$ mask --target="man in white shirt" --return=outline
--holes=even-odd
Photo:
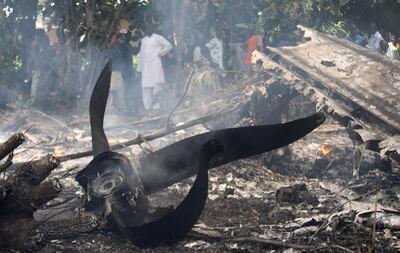
[[[223,64],[223,43],[220,37],[218,37],[222,34],[219,32],[217,32],[214,37],[214,38],[209,41],[206,45],[210,52],[210,56],[213,63],[217,64],[220,69],[224,69]]]
[[[162,84],[165,83],[164,72],[162,64],[161,57],[166,55],[171,51],[172,47],[171,43],[167,41],[164,37],[155,33],[153,27],[147,27],[145,30],[145,37],[141,40],[140,57],[140,63],[138,67],[138,72],[141,72],[141,80],[143,91],[143,101],[145,109],[148,110],[153,109],[153,97],[160,89]]]
[[[376,52],[380,52],[381,51],[380,42],[384,40],[378,29],[377,25],[375,23],[371,23],[370,28],[371,34],[372,34],[366,47]]]

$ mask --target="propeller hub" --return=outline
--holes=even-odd
[[[123,185],[124,180],[125,176],[123,172],[118,169],[115,170],[106,172],[100,175],[92,181],[91,186],[92,192],[95,197],[102,198],[120,190]]]

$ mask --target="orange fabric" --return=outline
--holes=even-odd
[[[111,39],[110,46],[115,45],[118,41],[117,35],[113,35]]]
[[[248,51],[246,53],[246,57],[245,64],[250,65],[252,64],[251,60],[253,52],[258,49],[257,47],[257,43],[260,38],[258,34],[252,36],[248,39],[247,44]]]

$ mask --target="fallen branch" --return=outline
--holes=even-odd
[[[32,171],[35,175],[35,179],[40,182],[44,180],[50,174],[52,170],[58,166],[60,161],[50,154],[43,157],[43,158],[38,161],[34,163],[32,163]]]
[[[6,189],[9,189],[25,181],[29,181],[29,184],[37,185],[45,179],[51,172],[55,168],[59,165],[60,161],[50,154],[45,156],[38,160],[32,161],[24,164],[20,171],[12,175],[6,180],[0,182],[0,186]]]
[[[61,191],[61,187],[59,183],[58,182],[54,180],[50,180],[50,181],[43,182],[43,183],[33,189],[31,193],[31,204],[34,208],[39,209],[39,207],[45,204],[51,200],[58,196],[59,192]]]
[[[140,144],[144,142],[144,140],[149,141],[165,136],[180,130],[195,126],[219,117],[221,114],[225,114],[236,110],[243,104],[239,104],[233,107],[226,108],[213,114],[200,118],[192,120],[180,125],[176,125],[169,129],[166,127],[144,135],[140,135],[134,139],[124,142],[117,144],[109,146],[113,150],[125,148],[129,146],[136,145]],[[56,157],[61,162],[63,162],[84,157],[90,156],[94,153],[91,150],[89,151],[80,152]]]
[[[62,122],[59,120],[45,113],[38,110],[36,110],[32,111],[32,112],[42,115],[44,117],[49,119],[63,127],[68,129],[68,125],[66,123]]]
[[[61,190],[60,184],[55,180],[43,181],[48,177],[52,170],[58,166],[59,161],[49,154],[37,161],[28,163],[5,180],[0,180],[0,246],[16,249],[25,252],[33,252],[36,246],[31,239],[31,235],[32,225],[34,224],[33,213],[50,200],[56,198]]]
[[[170,128],[171,119],[172,115],[175,111],[180,105],[186,96],[192,79],[193,75],[195,71],[195,67],[193,66],[189,76],[186,81],[185,84],[185,90],[180,100],[179,101],[170,112],[168,115],[167,120],[167,129],[171,129]]]
[[[13,164],[12,160],[13,156],[13,153],[11,153],[5,163],[0,165],[0,173],[2,173],[4,171]]]
[[[339,245],[335,245],[337,244],[333,245],[330,245],[330,247],[342,250],[344,252],[348,252],[353,253],[354,251]]]
[[[242,238],[235,238],[229,239],[226,241],[232,242],[253,243],[257,243],[269,245],[279,247],[292,248],[297,250],[314,251],[319,250],[323,248],[326,248],[328,246],[321,246],[303,245],[288,243],[281,241],[275,240],[265,239],[254,237],[244,237]]]
[[[13,135],[7,140],[7,141],[0,145],[0,160],[1,160],[9,154],[16,148],[22,144],[25,140],[25,136],[21,133],[17,133]]]
[[[197,107],[193,108],[186,108],[179,110],[175,111],[171,117],[169,121],[168,119],[168,115],[164,115],[133,121],[128,122],[121,124],[105,127],[105,131],[108,132],[107,131],[124,127],[132,127],[147,124],[161,124],[170,121],[174,118],[178,118],[183,116],[192,115],[196,115],[199,113],[199,109],[200,108]],[[229,97],[228,98],[226,93],[224,93],[220,95],[216,95],[214,101],[207,104],[207,107],[212,108],[218,107],[220,100],[224,99],[229,100],[233,98],[236,95],[240,94],[243,90],[243,89],[239,90],[238,88],[237,90],[233,90],[229,95]]]

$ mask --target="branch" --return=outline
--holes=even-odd
[[[25,136],[21,133],[17,133],[13,135],[12,135],[7,141],[0,145],[0,160],[1,160],[14,150],[16,148],[22,144],[25,140]]]
[[[34,188],[33,189],[31,193],[31,197],[30,202],[33,207],[37,209],[41,206],[53,199],[56,198],[61,190],[61,185],[54,180],[50,180],[52,181],[46,181]]]
[[[257,243],[270,245],[278,247],[293,248],[293,249],[307,251],[307,252],[312,251],[318,250],[327,247],[325,246],[320,246],[302,245],[290,243],[282,242],[284,241],[275,240],[265,239],[254,237],[245,237],[241,238],[235,238],[229,239],[226,241],[234,242],[238,242],[249,243],[254,244],[252,243]]]
[[[13,153],[10,153],[8,158],[5,163],[0,165],[0,173],[2,173],[4,171],[13,164],[12,160],[13,156]]]
[[[50,154],[48,154],[32,165],[32,171],[36,180],[35,181],[39,183],[43,181],[47,176],[49,176],[53,169],[54,170],[60,163],[60,161]]]
[[[132,140],[113,145],[110,146],[111,150],[121,149],[129,146],[136,145],[140,144],[144,142],[144,140],[149,141],[168,135],[177,131],[191,127],[211,120],[217,118],[222,114],[225,114],[236,110],[243,104],[238,104],[237,106],[226,108],[220,111],[210,115],[200,118],[189,121],[181,125],[176,125],[169,129],[166,127],[144,135],[139,136]],[[91,151],[87,151],[76,153],[66,155],[57,157],[56,158],[63,162],[84,157],[90,156],[94,153],[90,150]]]
[[[18,173],[16,173],[8,178],[8,179],[4,181],[0,181],[0,186],[6,189],[10,189],[21,184],[26,184],[30,185],[35,186],[39,185],[51,172],[53,170],[59,165],[60,161],[51,155],[49,154],[37,160],[24,164],[23,170]]]

